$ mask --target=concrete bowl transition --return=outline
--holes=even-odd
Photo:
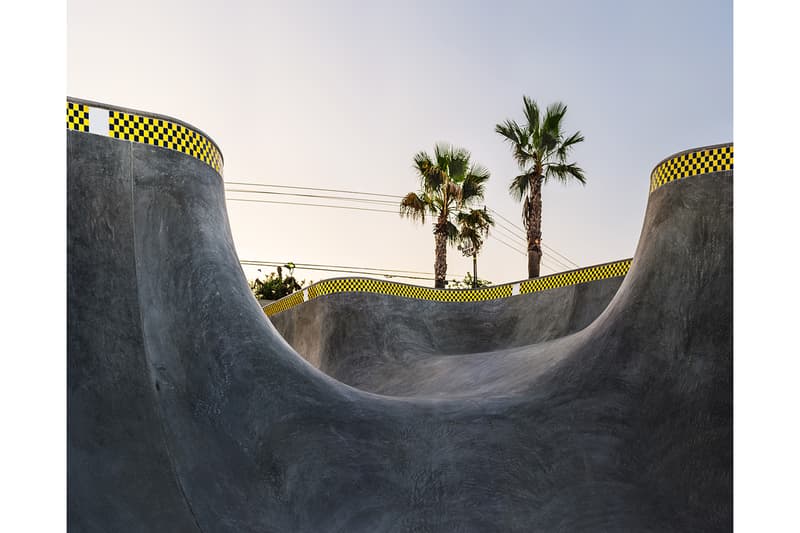
[[[632,260],[474,291],[446,291],[364,279],[326,280],[262,309],[251,293],[235,251],[226,212],[221,150],[206,134],[176,119],[77,99],[67,99],[68,298],[68,526],[70,531],[339,532],[723,531],[732,530],[732,236],[733,146],[729,144],[693,149],[668,157],[654,168],[640,240]]]

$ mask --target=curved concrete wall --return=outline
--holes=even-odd
[[[608,305],[624,278],[622,276],[495,300],[471,302],[441,302],[362,292],[344,292],[316,298],[270,317],[271,322],[294,349],[316,367],[342,382],[368,391],[381,392],[387,374],[408,366],[417,360],[435,355],[454,355],[493,351],[551,340],[577,331],[589,325]]]
[[[668,183],[650,194],[642,235],[630,270],[607,308],[590,325],[571,335],[509,350],[426,359],[415,374],[388,376],[403,398],[367,393],[334,380],[303,360],[272,327],[250,292],[236,255],[225,211],[224,188],[218,173],[204,161],[176,151],[72,130],[68,134],[68,521],[73,531],[364,532],[447,531],[728,531],[732,526],[732,171],[718,171]]]

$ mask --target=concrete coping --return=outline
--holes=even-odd
[[[733,170],[734,158],[733,142],[687,149],[671,155],[665,158],[654,167],[650,175],[650,193],[668,183],[693,176]]]
[[[469,302],[495,300],[605,279],[626,276],[633,260],[629,258],[554,274],[537,278],[511,282],[477,289],[438,289],[379,279],[359,277],[348,277],[332,278],[320,281],[264,307],[265,314],[271,316],[318,297],[344,292],[361,292],[442,302]]]
[[[201,130],[184,121],[168,116],[71,97],[67,97],[67,108],[66,125],[69,130],[95,134],[164,148],[180,152],[201,160],[216,170],[221,176],[224,163],[224,159],[221,149],[211,137]]]

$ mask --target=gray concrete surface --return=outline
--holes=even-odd
[[[630,272],[605,310],[585,328],[517,347],[479,341],[489,352],[424,353],[415,375],[405,374],[389,387],[403,396],[371,393],[333,378],[300,357],[269,322],[250,293],[231,240],[221,178],[204,163],[178,153],[77,132],[68,132],[68,523],[70,531],[329,532],[616,531],[729,531],[732,525],[732,174],[698,176],[664,186],[650,196],[641,237]]]
[[[475,354],[473,359],[492,358],[495,351],[538,343],[574,333],[590,324],[607,306],[622,282],[623,276],[502,299],[477,302],[438,302],[365,293],[337,293],[316,298],[268,318],[278,331],[297,352],[313,365],[337,380],[367,391],[398,396],[419,396],[421,385],[434,365],[464,364],[466,355]]]

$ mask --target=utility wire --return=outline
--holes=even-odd
[[[491,208],[488,208],[489,210],[521,232],[525,233],[525,230],[511,221],[495,210]],[[546,248],[573,265],[575,267],[579,267],[579,265],[565,256],[546,244],[542,243],[542,247]]]
[[[382,210],[358,207],[338,206],[306,203],[284,202],[278,201],[262,200],[235,198],[226,198],[227,200],[271,204],[294,205],[324,207],[346,209],[375,212],[380,212],[398,214],[396,211]],[[507,247],[524,256],[526,254],[514,246],[494,235],[492,237]],[[421,279],[430,279],[428,278],[418,278]],[[364,273],[362,272],[353,272],[356,273]],[[343,269],[342,272],[346,272]]]
[[[293,186],[274,184],[265,184],[248,182],[226,181],[225,184],[280,188],[316,191],[366,195],[401,199],[401,195],[393,195],[382,193],[373,193],[358,191],[318,188],[311,187]],[[543,246],[571,264],[575,267],[579,267],[579,265],[562,254],[553,248],[546,244],[542,243]],[[487,208],[491,211],[524,234],[525,230],[512,222],[493,208]]]
[[[401,199],[403,196],[377,193],[334,189],[329,189],[309,187],[293,186],[273,184],[266,184],[245,182],[229,181],[225,181],[226,184],[237,185],[257,186],[264,187],[284,188],[302,190],[306,190],[326,192],[331,192],[366,195],[371,196],[380,196]]]
[[[260,194],[303,197],[310,198],[329,199],[349,201],[373,203],[387,205],[399,205],[399,203],[397,202],[367,198],[361,198],[324,195],[320,195],[297,193],[292,193],[272,191],[265,191],[249,189],[236,189],[226,188],[226,192],[245,193]]]
[[[435,281],[435,278],[417,276],[394,274],[382,274],[368,271],[344,269],[330,269],[318,267],[296,267],[299,269],[313,271],[335,272],[342,273],[350,273],[367,275],[380,276],[386,278],[393,278],[410,279],[430,281]],[[240,263],[250,266],[283,266],[283,264],[276,263],[272,264],[266,262],[250,263],[243,261]]]
[[[495,235],[489,235],[497,241],[503,244],[507,247],[524,256],[526,254],[518,249],[509,244]]]
[[[494,229],[495,231],[500,230],[505,231],[501,234],[505,237],[510,236],[522,242],[516,244],[523,246],[525,250],[527,247],[527,239],[523,238],[519,236],[506,226],[501,223],[496,223]],[[546,257],[554,262],[559,266],[567,270],[573,269],[574,267],[566,264],[562,261],[543,250],[542,262]],[[523,252],[527,254],[527,251]]]
[[[399,211],[383,210],[359,207],[326,205],[320,204],[287,202],[237,198],[226,198],[227,200],[234,201],[261,203],[271,204],[294,205],[304,206],[323,207],[364,211],[379,212],[386,213],[399,214]]]
[[[402,196],[389,194],[347,190],[283,185],[233,181],[226,181],[225,184],[289,189],[353,194],[401,199]],[[301,205],[327,207],[380,212],[386,212],[397,213],[390,211],[362,208],[299,203],[260,201],[264,203],[275,203],[287,205]],[[565,268],[577,268],[579,265],[545,243],[541,243],[543,247],[572,265],[566,265],[555,257],[550,258]],[[487,209],[524,234],[526,231],[493,208]],[[368,201],[368,199],[362,199],[295,194],[294,196],[318,197],[322,199],[337,199],[345,201]],[[293,195],[288,193],[281,193],[265,191],[243,191],[228,189],[232,192]],[[374,203],[381,203],[393,206],[394,202],[373,200]],[[237,201],[259,202],[258,200],[230,199]],[[516,237],[526,242],[527,238],[523,239],[517,236]]]
[[[406,273],[415,274],[432,275],[430,272],[395,269],[388,269],[357,266],[330,265],[326,264],[321,264],[301,263],[290,261],[281,262],[273,261],[241,260],[240,263],[246,264],[277,263],[281,266],[291,263],[297,268],[312,267],[340,268],[351,269],[372,270],[393,273]]]

